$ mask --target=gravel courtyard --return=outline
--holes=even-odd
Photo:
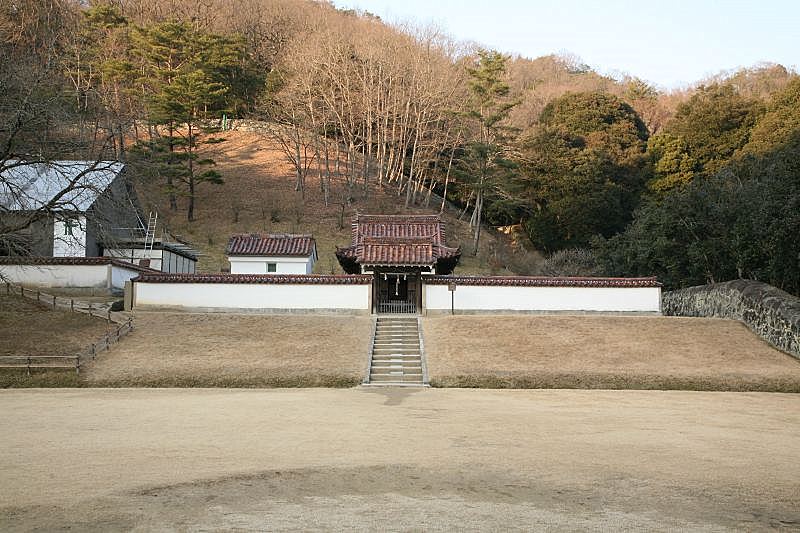
[[[106,531],[113,530],[463,530],[688,529],[702,531],[793,529],[800,527],[800,396],[791,394],[630,391],[357,389],[189,390],[140,389],[0,390],[0,531],[48,530]]]

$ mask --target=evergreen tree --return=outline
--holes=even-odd
[[[518,102],[510,97],[510,89],[505,80],[507,57],[495,51],[480,50],[474,65],[468,68],[470,97],[464,116],[471,129],[471,137],[463,147],[463,151],[455,169],[456,176],[467,186],[474,196],[475,205],[470,225],[474,228],[473,239],[473,255],[477,255],[483,217],[484,204],[489,196],[512,177],[515,166],[508,156],[510,134],[514,131],[506,123],[509,113]]]
[[[749,134],[749,142],[715,174],[687,182],[645,202],[626,231],[607,240],[598,239],[593,244],[603,268],[616,275],[657,275],[669,288],[723,281],[742,277],[764,281],[789,292],[800,294],[800,199],[800,164],[797,157],[800,145],[800,81],[792,81],[776,96]]]
[[[748,142],[750,130],[762,112],[761,103],[757,100],[743,96],[731,84],[702,87],[686,102],[679,106],[675,116],[664,128],[664,132],[652,139],[650,155],[655,168],[654,176],[648,187],[653,191],[660,194],[675,188],[684,186],[696,178],[711,176],[728,162],[732,156]]]
[[[220,132],[219,120],[223,113],[229,113],[246,103],[249,88],[256,84],[254,70],[249,67],[244,47],[239,39],[203,32],[184,22],[167,22],[139,29],[134,36],[134,54],[140,59],[141,84],[146,90],[145,99],[149,122],[155,134],[141,146],[143,152],[158,164],[158,173],[166,179],[171,209],[177,209],[176,195],[185,194],[188,198],[187,217],[191,222],[195,215],[196,186],[205,182],[222,184],[222,176],[212,168],[214,159],[200,156],[205,145],[223,142],[223,138],[213,135]]]
[[[570,93],[548,104],[541,113],[539,129],[523,143],[524,170],[521,177],[525,197],[530,204],[524,224],[531,239],[537,246],[550,252],[565,248],[585,246],[594,234],[609,236],[623,229],[631,217],[648,174],[648,167],[645,155],[647,131],[641,120],[631,107],[614,96],[602,93]]]

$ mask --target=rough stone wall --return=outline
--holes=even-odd
[[[745,279],[688,288],[664,293],[662,297],[662,311],[664,315],[682,316],[722,317],[741,320],[755,333],[776,347],[800,359],[800,299],[765,283]]]

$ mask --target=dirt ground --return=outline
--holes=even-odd
[[[635,530],[752,531],[800,528],[800,395],[760,393],[708,393],[644,391],[516,391],[362,388],[355,389],[231,390],[121,389],[0,391],[0,531],[303,530]]]
[[[705,318],[598,316],[461,316],[429,317],[422,321],[428,370],[432,384],[444,386],[579,388],[619,388],[717,390],[750,390],[800,392],[800,361],[771,347],[738,321]]]
[[[338,316],[262,315],[138,312],[135,318],[135,331],[109,352],[102,355],[84,371],[86,382],[91,386],[113,385],[148,386],[354,386],[364,378],[373,321],[368,317]]]
[[[29,299],[2,293],[0,297],[0,355],[73,355],[86,349],[91,343],[96,341],[106,333],[109,324],[104,320],[90,317],[86,314],[71,312],[59,309],[54,310]]]

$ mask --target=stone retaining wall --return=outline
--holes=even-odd
[[[664,315],[683,316],[721,317],[740,320],[759,336],[778,348],[800,359],[800,299],[781,290],[761,282],[744,279],[683,289],[664,293],[662,299],[662,311]]]

